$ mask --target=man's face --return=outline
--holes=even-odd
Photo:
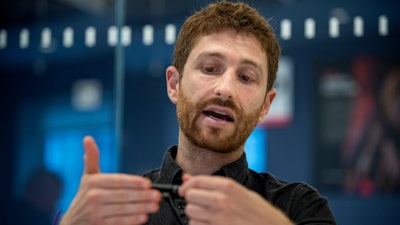
[[[243,34],[239,34],[233,30],[226,30],[201,37],[189,55],[183,71],[182,78],[179,82],[178,87],[177,114],[181,130],[188,140],[196,146],[223,153],[231,152],[243,147],[246,140],[256,125],[265,115],[275,94],[274,90],[266,94],[267,80],[267,57],[256,38]]]

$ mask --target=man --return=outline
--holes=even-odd
[[[248,169],[244,151],[245,141],[256,125],[267,113],[276,94],[276,90],[272,88],[276,75],[280,49],[273,31],[264,18],[254,9],[243,3],[231,3],[223,1],[209,5],[186,20],[178,36],[175,48],[173,65],[166,69],[166,79],[168,95],[171,101],[176,104],[179,129],[178,145],[168,149],[161,167],[141,176],[122,174],[101,174],[99,167],[99,152],[92,137],[84,137],[85,158],[85,167],[78,192],[61,221],[60,225],[107,224],[189,224],[193,225],[214,224],[244,225],[271,224],[335,224],[334,218],[325,198],[321,197],[317,191],[305,184],[283,182],[266,173],[260,174]],[[152,188],[153,183],[174,184],[181,185],[177,194],[161,192]]]

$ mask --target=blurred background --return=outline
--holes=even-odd
[[[97,140],[101,153],[101,167],[103,172],[120,172],[140,174],[159,165],[167,147],[176,143],[178,127],[174,105],[167,99],[165,84],[165,68],[170,65],[176,36],[184,19],[209,1],[203,0],[2,0],[0,6],[0,140],[2,144],[0,154],[0,190],[2,194],[0,224],[25,224],[24,218],[31,224],[49,224],[56,210],[66,210],[78,187],[82,169],[82,137],[90,134]],[[270,113],[252,134],[246,144],[250,167],[258,171],[267,171],[285,180],[306,182],[316,187],[324,195],[328,197],[339,224],[389,225],[399,224],[400,194],[400,53],[400,18],[398,1],[380,0],[336,0],[328,1],[306,0],[254,0],[246,2],[258,9],[270,22],[279,37],[283,51],[276,86],[278,94]]]

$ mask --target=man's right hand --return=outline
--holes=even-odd
[[[151,181],[141,176],[122,174],[105,174],[100,172],[99,161],[99,150],[93,138],[89,136],[84,138],[83,143],[85,152],[84,157],[84,171],[81,180],[79,189],[69,208],[61,220],[60,225],[85,225],[94,224],[98,225],[103,224],[117,225],[131,224],[144,224],[148,219],[148,214],[157,212],[159,209],[159,203],[162,197],[160,192],[151,188]]]

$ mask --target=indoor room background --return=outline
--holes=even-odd
[[[99,145],[102,171],[140,174],[159,166],[166,148],[177,143],[178,126],[174,106],[168,99],[165,84],[165,70],[171,63],[174,44],[181,25],[189,14],[210,1],[203,0],[4,0],[0,4],[0,138],[2,144],[0,153],[2,206],[1,214],[7,215],[9,206],[22,197],[28,183],[37,171],[48,171],[59,177],[62,182],[61,195],[56,200],[56,210],[65,211],[77,190],[83,167],[82,137],[92,135]],[[257,127],[246,142],[245,150],[248,156],[250,168],[271,173],[285,180],[306,182],[314,186],[329,200],[339,225],[390,225],[399,224],[400,218],[400,61],[398,54],[400,50],[400,2],[385,0],[335,0],[329,1],[307,0],[254,0],[246,2],[259,9],[275,29],[282,47],[282,54],[276,87],[278,94],[269,114]]]

